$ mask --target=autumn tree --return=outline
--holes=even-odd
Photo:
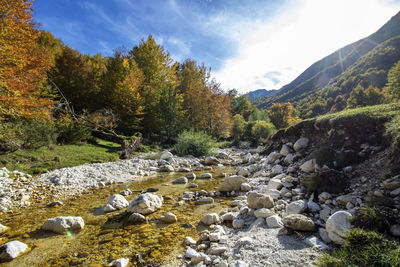
[[[142,72],[139,68],[134,60],[117,51],[114,56],[109,58],[106,67],[101,93],[103,100],[102,102],[104,106],[111,109],[119,118],[119,129],[123,132],[130,134],[134,134],[139,129],[141,120],[143,119],[143,100],[139,93],[139,89],[142,84],[144,78]]]
[[[21,117],[28,118],[46,118],[49,114],[49,108],[53,103],[47,98],[43,97],[37,89],[38,84],[45,77],[46,71],[49,65],[49,61],[44,51],[42,51],[36,41],[40,37],[40,32],[37,28],[37,24],[32,21],[32,1],[28,0],[10,0],[4,1],[0,5],[0,42],[1,46],[0,53],[0,119]]]
[[[294,116],[294,109],[291,103],[287,102],[288,103],[274,103],[270,109],[269,109],[268,113],[272,123],[274,124],[277,129],[285,128],[300,120],[298,118]]]

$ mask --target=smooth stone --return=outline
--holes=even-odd
[[[29,247],[25,244],[17,240],[15,240],[6,243],[0,247],[0,260],[3,261],[8,261],[12,260],[17,257],[21,254],[25,252],[28,248]]]
[[[129,262],[129,259],[127,258],[122,258],[118,259],[110,263],[108,266],[117,267],[124,267],[128,266]]]
[[[274,216],[267,217],[266,220],[267,226],[270,228],[279,228],[283,227],[283,224],[281,218],[277,215],[272,215]]]
[[[352,215],[349,212],[341,210],[336,212],[329,217],[326,223],[326,231],[330,240],[337,244],[344,244],[346,238],[349,232],[352,227],[351,222]]]
[[[162,196],[158,196],[154,194],[150,193],[144,193],[135,198],[129,205],[127,209],[128,212],[135,213],[139,213],[144,215],[149,214],[156,211],[157,210],[162,207],[163,198]]]
[[[206,225],[216,224],[219,223],[220,220],[218,214],[214,213],[210,213],[212,214],[208,214],[204,216],[201,220],[202,223]]]
[[[175,215],[172,213],[168,212],[165,216],[161,217],[159,220],[165,223],[172,223],[177,222],[177,218],[176,215]]]
[[[212,179],[212,174],[210,173],[204,173],[200,175],[199,178],[200,179]]]
[[[136,223],[141,223],[146,222],[146,217],[141,214],[137,213],[133,213],[129,216],[128,220],[129,222]]]
[[[82,217],[69,217],[59,216],[61,217],[57,217],[48,219],[47,220],[42,226],[41,229],[50,231],[61,234],[65,234],[66,232],[71,230],[73,231],[82,230],[84,227],[84,221]]]
[[[283,218],[283,223],[285,227],[295,230],[304,231],[314,231],[315,229],[315,223],[308,217],[301,214],[290,214]]]

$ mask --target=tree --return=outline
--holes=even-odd
[[[389,70],[387,79],[388,81],[387,85],[386,85],[384,90],[397,99],[399,99],[400,97],[400,61],[399,61]]]
[[[272,135],[275,130],[275,129],[274,125],[270,122],[264,121],[256,121],[251,130],[252,140],[253,140],[253,144],[257,145],[258,144],[264,143],[269,136]]]
[[[118,117],[120,122],[118,129],[125,133],[134,134],[140,127],[140,123],[143,118],[143,100],[139,93],[139,89],[142,85],[144,79],[142,71],[139,68],[134,60],[129,58],[118,50],[114,55],[114,57],[109,58],[107,64],[103,80],[103,87],[101,93],[103,100],[103,106],[110,108]]]
[[[274,103],[268,112],[270,119],[277,129],[285,128],[289,126],[298,121],[299,121],[299,119],[293,115],[294,111],[294,109],[291,103],[287,102],[288,103]]]
[[[142,39],[141,43],[133,48],[129,53],[142,71],[144,76],[143,82],[140,88],[140,94],[144,100],[144,112],[143,129],[148,135],[153,134],[160,134],[166,122],[158,107],[164,90],[168,90],[172,87],[176,87],[177,83],[175,72],[177,67],[174,65],[169,53],[161,46],[157,44],[153,37],[150,34],[147,40]]]
[[[247,97],[247,95],[240,95],[242,96],[235,97],[233,101],[233,108],[234,114],[241,114],[245,120],[248,120],[250,115],[253,113],[255,107],[251,104]]]
[[[43,97],[37,89],[38,84],[45,77],[49,62],[44,51],[42,51],[36,41],[40,35],[40,31],[36,29],[37,24],[32,21],[32,1],[28,0],[8,0],[1,3],[0,8],[0,42],[1,46],[0,53],[0,119],[21,118],[47,118],[50,112],[49,109],[53,102],[47,98]]]
[[[242,140],[245,129],[247,124],[242,115],[238,114],[237,114],[233,116],[233,122],[232,133],[234,140],[234,141],[236,144],[241,140]]]
[[[385,95],[377,88],[372,86],[370,86],[366,89],[360,85],[359,85],[355,88],[354,88],[350,94],[349,98],[347,100],[347,107],[349,108],[353,108],[381,104],[383,103],[385,99]]]

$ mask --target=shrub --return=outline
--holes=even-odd
[[[327,147],[321,147],[314,152],[314,157],[316,161],[317,164],[322,167],[322,166],[326,165],[332,168],[333,167],[333,163],[335,160],[335,151]]]
[[[213,142],[212,138],[203,132],[185,131],[178,135],[178,140],[173,149],[174,153],[180,156],[188,155],[192,155],[197,157],[202,156],[209,155],[210,152],[213,146]]]
[[[327,254],[320,258],[319,261],[318,266],[328,267],[333,266],[381,266],[383,267],[400,266],[400,251],[396,243],[386,239],[381,235],[375,232],[370,232],[360,229],[354,229],[350,231],[345,243],[341,249],[334,251],[331,255]]]
[[[65,144],[76,144],[82,142],[87,141],[92,138],[90,130],[86,127],[86,126],[73,123],[70,123],[66,124],[60,124],[58,127],[59,134],[57,140],[58,143]]]
[[[53,122],[49,121],[39,120],[33,120],[25,122],[21,125],[21,129],[23,142],[23,148],[30,149],[34,149],[56,143],[57,137],[57,129]]]
[[[366,206],[359,209],[353,219],[353,225],[358,228],[364,229],[365,230],[369,230],[381,232],[386,233],[384,232],[389,232],[390,226],[391,223],[395,224],[395,219],[390,208],[380,207],[379,209]]]
[[[264,143],[270,135],[272,135],[275,130],[275,129],[274,125],[270,122],[264,121],[256,121],[256,122],[252,128],[251,131],[253,142],[253,143],[257,145],[257,144]]]

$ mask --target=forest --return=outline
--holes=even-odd
[[[240,94],[234,89],[225,92],[216,80],[211,78],[211,69],[189,58],[181,62],[174,61],[168,52],[150,35],[142,39],[140,43],[129,49],[123,47],[116,49],[113,56],[105,57],[100,54],[84,55],[68,46],[48,32],[42,30],[32,19],[33,6],[31,1],[13,0],[2,6],[0,11],[2,15],[0,39],[0,79],[1,83],[0,100],[0,150],[4,152],[27,148],[35,148],[53,143],[64,144],[88,141],[92,136],[100,133],[115,136],[143,136],[145,142],[173,144],[181,132],[201,132],[218,140],[229,140],[236,144],[243,140],[255,145],[261,144],[278,129],[287,127],[299,121],[301,117],[311,117],[344,109],[391,102],[400,98],[399,87],[400,62],[395,63],[386,76],[379,79],[379,87],[365,83],[363,79],[353,80],[350,86],[347,77],[357,77],[357,66],[349,69],[337,83],[349,85],[342,89],[331,85],[313,95],[308,95],[296,100],[294,106],[289,102],[273,103],[265,110],[252,105],[245,94]],[[386,45],[382,49],[391,49]],[[360,66],[367,65],[361,61]]]

